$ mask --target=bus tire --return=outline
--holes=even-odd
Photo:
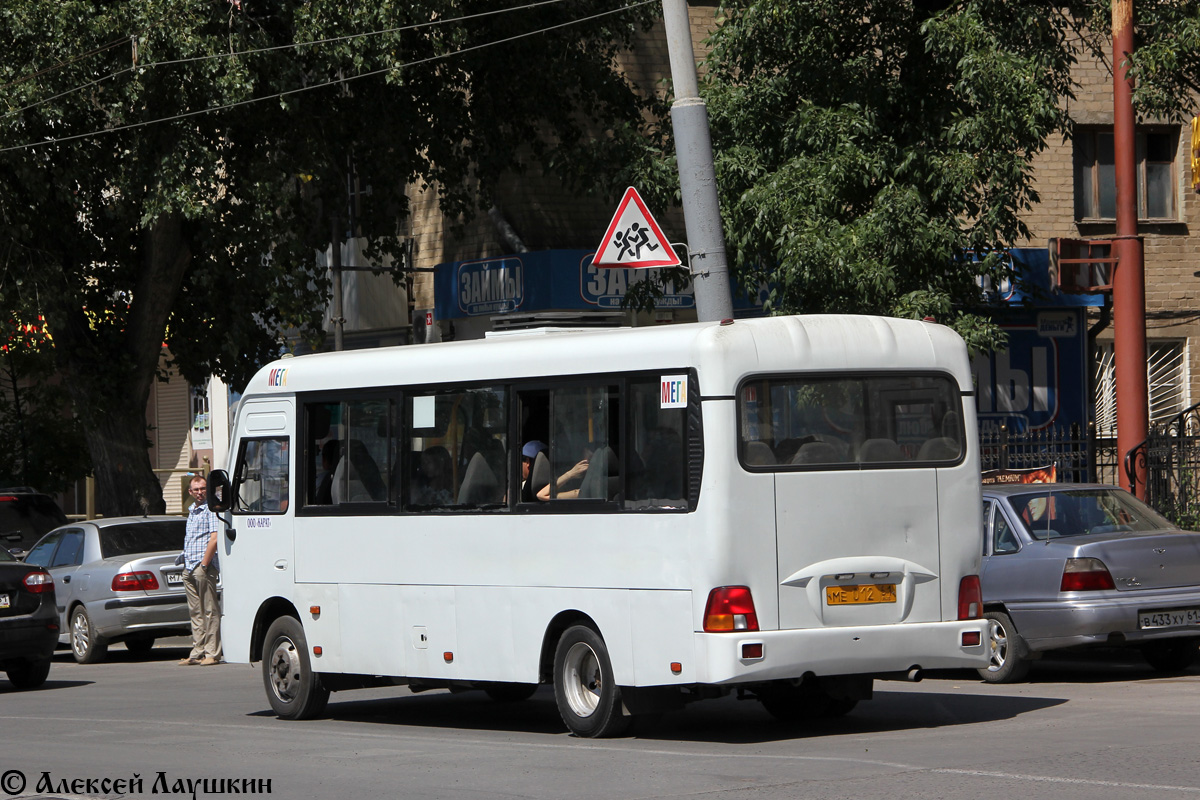
[[[989,667],[978,669],[978,673],[986,683],[1014,683],[1025,679],[1030,671],[1031,663],[1026,653],[1026,648],[1008,615],[999,611],[987,611],[984,616],[988,620],[987,643],[990,653]]]
[[[599,633],[587,625],[575,625],[565,631],[557,644],[554,661],[554,694],[560,717],[573,735],[588,738],[610,737],[622,734],[629,726],[630,718],[622,715],[620,691],[614,680],[610,659],[604,642]]]
[[[322,683],[319,675],[312,670],[306,638],[301,623],[294,617],[284,616],[275,620],[267,630],[262,664],[264,686],[272,709],[280,718],[295,720],[314,719],[324,711],[330,692]]]

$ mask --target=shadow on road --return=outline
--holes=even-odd
[[[642,739],[726,743],[753,743],[821,736],[932,728],[1006,719],[1066,702],[1062,697],[989,696],[982,686],[980,695],[900,691],[890,685],[842,719],[783,723],[772,718],[756,700],[740,701],[734,696],[698,702],[651,720],[638,720],[632,734]],[[332,695],[325,717],[341,721],[412,727],[566,735],[556,708],[551,687],[542,687],[532,699],[517,703],[496,703],[479,691],[459,692],[433,691],[427,694],[355,700],[352,693]],[[251,716],[270,716],[265,710]]]
[[[919,689],[903,682],[876,681],[874,699],[862,702],[844,718],[787,723],[773,719],[757,701],[733,696],[697,702],[650,720],[637,720],[632,735],[645,740],[744,744],[850,734],[854,735],[967,725],[1011,718],[1067,703],[1066,690],[1056,691],[1055,686],[1171,679],[1193,680],[1200,672],[1200,664],[1177,676],[1154,671],[1133,650],[1092,651],[1055,655],[1038,662],[1023,689],[985,684],[974,670],[930,671]],[[371,697],[352,691],[332,694],[325,718],[346,722],[470,731],[500,731],[561,736],[566,734],[555,705],[552,687],[542,686],[528,702],[498,703],[479,691],[452,692],[440,689],[412,696],[405,687],[395,687],[393,696],[382,695],[389,690],[369,690]],[[941,684],[953,685],[954,691],[938,691]],[[273,716],[268,709],[249,716]]]
[[[1024,683],[1035,685],[1056,684],[1096,684],[1176,678],[1200,675],[1200,662],[1185,671],[1176,673],[1158,671],[1149,666],[1135,648],[1098,648],[1048,654],[1033,663],[1031,671]],[[962,681],[979,681],[977,674],[972,670],[932,671],[926,674],[927,679],[947,678]]]

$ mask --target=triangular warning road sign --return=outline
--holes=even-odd
[[[635,188],[628,187],[610,223],[592,263],[597,267],[649,268],[678,266],[682,263],[664,235]]]

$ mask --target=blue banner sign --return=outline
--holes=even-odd
[[[1052,309],[1031,309],[997,313],[996,318],[1008,336],[1007,350],[975,355],[972,366],[977,389],[976,404],[981,430],[1006,425],[1013,432],[1042,430],[1053,427],[1067,428],[1077,424],[1084,428],[1088,419],[1088,400],[1086,394],[1087,336],[1083,308],[1060,307]]]
[[[599,268],[592,265],[593,252],[581,250],[547,250],[500,257],[438,264],[435,274],[435,312],[438,319],[450,319],[516,312],[528,313],[555,310],[618,310],[630,288],[660,271],[655,269]],[[676,286],[667,282],[664,296],[655,303],[658,309],[695,309],[695,300],[692,285]],[[741,292],[733,288],[734,308],[743,313],[762,307],[748,302]]]
[[[641,269],[616,267],[600,268],[593,265],[590,253],[580,263],[580,295],[588,305],[604,309],[619,309],[629,288],[659,273],[659,269]],[[671,281],[664,284],[664,295],[655,301],[658,309],[695,308],[695,299],[691,284],[679,290]]]
[[[524,297],[524,270],[520,257],[457,262],[454,266],[454,284],[456,288],[457,312],[454,316],[472,316],[510,312],[521,308]]]

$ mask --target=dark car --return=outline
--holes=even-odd
[[[58,587],[57,601],[63,633],[78,663],[91,663],[104,659],[110,643],[123,642],[130,652],[145,654],[159,637],[191,634],[190,615],[182,576],[183,568],[176,558],[182,553],[187,521],[182,517],[152,516],[147,517],[115,517],[68,524],[53,531],[36,543],[25,557],[25,563],[48,569]]]
[[[37,541],[49,531],[67,522],[67,518],[53,498],[28,487],[0,488],[0,547],[20,558]]]
[[[1153,668],[1168,672],[1183,671],[1197,659],[1200,640],[1200,534],[1179,529],[1132,495],[1116,487],[1096,484],[1032,484],[1024,485],[984,486],[984,551],[981,578],[985,615],[989,621],[990,666],[979,673],[988,682],[1003,683],[1023,680],[1032,662],[1047,651],[1094,646],[1137,648]]]
[[[47,571],[20,562],[4,549],[0,549],[0,665],[16,689],[29,689],[38,687],[46,680],[59,634],[53,579]]]

